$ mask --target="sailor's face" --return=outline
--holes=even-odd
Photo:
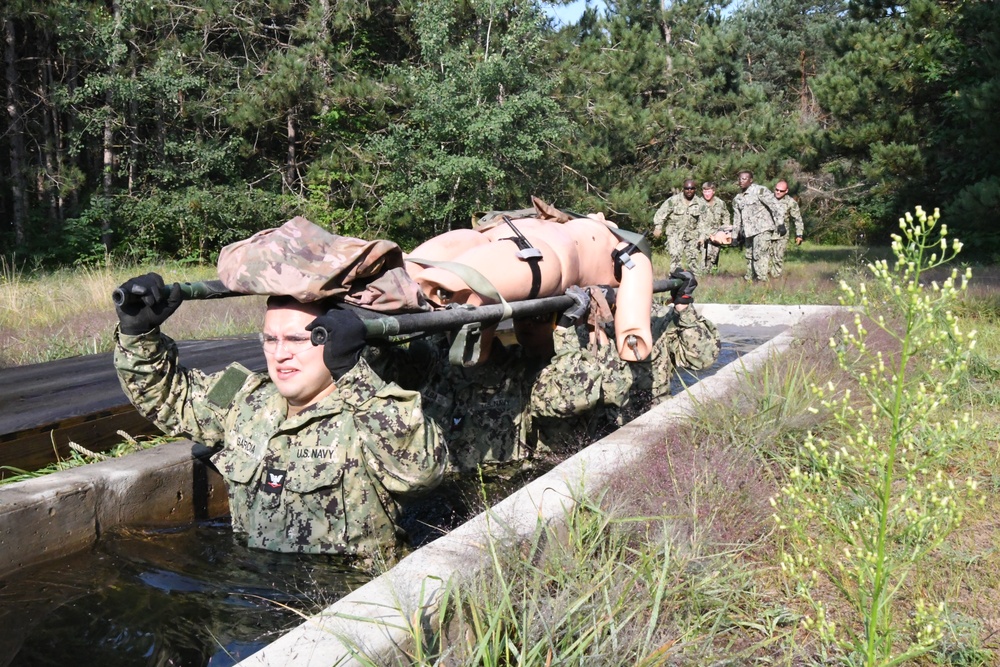
[[[334,390],[334,381],[323,360],[323,347],[309,344],[295,346],[294,341],[307,340],[310,334],[305,328],[318,315],[307,308],[293,307],[269,307],[264,318],[263,333],[266,339],[276,340],[277,344],[269,348],[265,345],[265,356],[269,375],[278,391],[287,401],[293,411],[314,404]]]

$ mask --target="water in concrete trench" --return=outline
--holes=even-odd
[[[74,664],[106,667],[144,665],[229,666],[257,651],[303,620],[302,615],[317,612],[369,580],[372,575],[336,558],[271,553],[245,548],[224,518],[166,529],[131,529],[105,534],[93,550],[18,573],[0,584],[0,667]],[[538,467],[514,472],[498,470],[485,479],[486,497],[484,502],[478,478],[449,479],[430,498],[407,509],[405,525],[417,547],[482,511],[483,503],[497,501],[548,469]],[[675,392],[709,375],[773,336],[777,330],[720,327],[724,342],[719,361],[709,370],[675,376]]]

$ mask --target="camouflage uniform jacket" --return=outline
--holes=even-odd
[[[794,222],[795,236],[799,237],[803,236],[804,231],[802,218],[798,202],[789,195],[787,195],[778,201],[779,205],[783,211],[780,219],[785,225],[788,231],[791,231]]]
[[[704,218],[703,231],[703,238],[707,237],[721,229],[731,226],[731,217],[728,208],[722,200],[714,196],[711,202],[705,202],[707,213]]]
[[[655,213],[653,222],[655,230],[663,230],[668,236],[675,235],[685,235],[693,238],[701,228],[703,216],[708,212],[703,198],[697,197],[687,200],[682,193],[671,196],[665,201]]]
[[[606,367],[587,348],[576,341],[577,333],[575,329],[559,329],[554,332],[556,353],[550,361],[529,357],[519,345],[505,347],[495,339],[488,360],[480,365],[466,368],[449,364],[447,343],[441,337],[435,341],[414,341],[407,346],[380,350],[372,365],[382,375],[410,388],[419,387],[427,415],[439,424],[447,443],[452,466],[459,472],[470,472],[487,463],[529,459],[546,452],[548,445],[539,441],[535,420],[572,421],[574,429],[586,428],[588,413],[600,404],[615,404],[614,385],[606,385]]]
[[[765,232],[774,232],[778,220],[782,220],[782,211],[778,201],[770,190],[758,184],[752,184],[743,192],[737,194],[733,201],[733,215],[734,237],[740,237],[749,238]]]
[[[170,434],[184,434],[206,445],[223,447],[212,459],[226,480],[234,530],[246,534],[249,546],[280,552],[372,554],[383,548],[393,549],[402,533],[398,527],[399,509],[393,495],[433,488],[442,478],[447,454],[437,428],[423,419],[420,395],[383,382],[363,360],[340,379],[334,392],[296,415],[286,418],[286,403],[266,374],[252,373],[235,364],[220,373],[208,374],[178,365],[176,343],[156,330],[140,336],[118,335],[114,358],[122,388],[137,410]]]
[[[654,342],[649,359],[639,362],[625,362],[615,356],[618,373],[631,379],[621,420],[621,424],[645,412],[670,396],[670,386],[675,368],[702,370],[711,366],[718,358],[721,348],[720,338],[716,326],[698,314],[692,305],[678,314],[671,305],[654,302],[651,321]]]
[[[539,415],[533,421],[533,435],[537,442],[554,451],[568,453],[606,435],[643,413],[670,396],[671,381],[676,367],[700,370],[710,367],[717,359],[721,348],[717,327],[690,307],[678,314],[671,306],[654,302],[651,322],[654,341],[650,357],[642,362],[626,362],[620,358],[613,344],[598,346],[590,343],[586,325],[577,326],[576,336],[565,335],[561,342],[557,337],[557,350],[563,349],[560,361],[554,361],[545,371],[563,375],[567,384],[578,382],[582,369],[574,371],[572,364],[580,357],[571,351],[589,347],[590,353],[600,366],[596,369],[590,364],[586,373],[589,388],[596,389],[599,380],[600,390],[583,409],[576,411],[564,410],[550,417]],[[609,325],[607,332],[609,340],[614,340],[614,327]],[[550,384],[551,389],[568,392],[572,389]],[[559,398],[555,394],[549,400],[557,406]]]

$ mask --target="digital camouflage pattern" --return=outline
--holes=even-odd
[[[298,215],[279,227],[261,231],[249,238],[225,246],[220,252],[217,268],[220,280],[229,290],[250,294],[291,296],[302,302],[309,302],[328,297],[334,297],[383,312],[416,312],[430,309],[417,283],[410,279],[404,268],[402,251],[397,244],[386,240],[367,241],[333,234]]]
[[[661,230],[666,237],[667,248],[671,258],[671,271],[681,267],[684,262],[689,264],[686,268],[694,272],[694,267],[690,265],[691,259],[697,256],[697,242],[702,230],[703,218],[708,212],[703,198],[695,196],[689,202],[682,193],[669,197],[659,208],[654,215],[654,233]],[[702,262],[698,262],[699,270]]]
[[[650,358],[641,362],[622,362],[623,368],[618,372],[632,379],[623,416],[625,420],[630,420],[647,411],[670,396],[670,384],[676,368],[702,370],[711,366],[718,358],[721,348],[721,342],[717,328],[712,322],[699,315],[694,306],[690,306],[678,314],[671,305],[654,301],[651,321],[654,341]]]
[[[226,481],[234,530],[247,536],[249,546],[273,551],[361,555],[392,554],[402,536],[396,495],[431,489],[441,481],[447,456],[438,428],[424,419],[419,394],[385,382],[363,361],[338,380],[335,392],[291,418],[286,418],[286,403],[266,374],[248,372],[235,365],[223,372],[208,374],[179,366],[175,341],[155,331],[141,336],[118,335],[114,358],[122,388],[136,408],[165,432],[222,448],[212,459]],[[239,390],[218,391],[236,376]]]
[[[733,201],[733,224],[736,235],[748,238],[761,234],[773,232],[782,215],[782,211],[777,199],[771,191],[762,185],[751,183],[746,190],[737,194]]]
[[[732,231],[731,217],[728,207],[719,197],[713,197],[712,202],[705,202],[707,213],[703,227],[704,233],[709,236],[717,231],[726,229]],[[709,272],[718,266],[721,247],[705,241],[703,263],[705,272]]]
[[[798,202],[791,195],[787,194],[777,201],[782,212],[780,220],[785,226],[785,234],[779,234],[777,229],[772,237],[771,248],[771,260],[770,264],[771,276],[780,277],[783,271],[783,261],[789,238],[794,225],[795,237],[803,237],[803,222]]]
[[[718,358],[720,343],[717,328],[690,307],[677,316],[670,305],[654,304],[653,319],[654,347],[649,359],[635,364],[621,360],[612,342],[599,345],[591,341],[587,326],[554,330],[555,355],[548,363],[527,356],[519,345],[506,348],[495,340],[488,362],[472,369],[448,365],[445,337],[414,341],[405,346],[367,351],[377,372],[408,388],[420,388],[427,414],[439,423],[447,442],[453,469],[470,473],[483,464],[536,458],[553,452],[564,457],[606,435],[669,396],[675,364],[696,370],[708,367]],[[612,328],[608,340],[615,340]]]
[[[737,237],[742,236],[744,240],[744,254],[748,266],[745,279],[749,281],[767,281],[770,275],[771,239],[776,228],[777,222],[781,220],[782,212],[777,200],[772,192],[761,185],[752,183],[746,190],[736,195],[733,202],[733,220],[734,232]]]
[[[559,336],[576,336],[574,331],[557,334],[557,355],[549,362],[528,356],[520,346],[507,347],[494,339],[488,360],[480,365],[469,367],[451,365],[448,360],[448,342],[443,336],[410,342],[407,346],[369,350],[366,354],[379,374],[408,388],[419,388],[427,416],[437,422],[446,440],[452,469],[461,472],[473,472],[483,464],[535,458],[549,452],[534,436],[533,421],[541,417],[569,418],[589,411],[604,399],[600,375],[590,375],[588,370],[601,367],[581,346],[559,346]]]
[[[564,409],[561,414],[538,415],[532,420],[533,429],[529,434],[537,444],[560,454],[570,454],[611,432],[647,411],[670,396],[670,383],[676,367],[701,370],[715,363],[722,348],[716,325],[697,314],[693,306],[678,314],[671,305],[654,302],[651,321],[654,341],[650,357],[641,362],[628,362],[621,359],[612,344],[597,346],[589,340],[588,329],[583,325],[576,328],[576,336],[564,335],[556,338],[557,356],[545,371],[565,377],[568,383],[580,383],[588,387],[600,386],[601,391],[592,404],[574,413]],[[547,396],[544,389],[536,389],[540,398],[559,405],[559,390],[569,395],[573,388],[552,385]],[[582,347],[589,348],[590,356],[584,357],[574,352]],[[614,340],[614,327],[608,324],[606,331],[609,340]]]

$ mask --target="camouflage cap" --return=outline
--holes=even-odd
[[[398,274],[404,273],[402,250],[393,242],[385,240],[367,241],[331,233],[298,215],[277,228],[266,229],[248,238],[224,247],[220,253],[217,268],[220,279],[229,290],[251,294],[292,296],[303,303],[329,297],[338,297],[348,301],[363,301],[370,307],[381,310],[425,310],[418,284],[401,280]],[[379,284],[378,291],[385,292],[385,284],[378,279],[391,275],[389,285],[391,306],[382,309],[373,305],[380,297],[358,294],[374,284]]]

